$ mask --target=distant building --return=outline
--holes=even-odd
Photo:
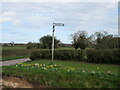
[[[0,43],[1,46],[19,46],[23,45],[21,46],[25,45],[27,44],[21,43],[13,43],[15,44],[11,43]]]
[[[57,46],[62,47],[72,47],[72,44],[60,44]]]
[[[63,44],[58,44],[59,47],[72,47],[72,44],[67,44],[61,43]],[[14,46],[21,46],[28,45],[26,43],[14,43]],[[0,43],[1,46],[11,46],[11,43]]]

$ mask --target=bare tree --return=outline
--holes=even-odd
[[[85,31],[79,31],[71,35],[73,41],[72,42],[73,45],[75,49],[82,48],[80,49],[85,49],[87,47],[88,43],[87,32]]]

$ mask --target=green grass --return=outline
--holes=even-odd
[[[73,47],[60,47],[55,49],[59,50],[73,50],[75,48]]]
[[[7,60],[18,59],[22,57],[24,58],[25,57],[29,57],[34,50],[35,49],[28,50],[30,49],[23,50],[25,49],[21,49],[19,50],[2,50],[2,60]]]
[[[101,68],[98,70],[105,73],[107,73],[108,70],[110,70],[114,75],[118,75],[118,65],[109,65],[105,64],[107,65],[103,64],[95,64],[83,63],[79,61],[62,61],[54,60],[54,63],[57,64],[61,64],[63,68],[64,67],[73,67],[71,68],[81,69],[81,68],[86,70],[87,71],[97,71],[97,67]],[[47,64],[51,63],[51,60],[39,60],[35,61],[29,62],[31,64],[36,63],[43,64]]]
[[[75,50],[75,48],[73,47],[58,47],[60,48],[56,48],[56,50]],[[90,47],[89,47],[85,49],[88,49],[86,50],[95,49]],[[80,48],[76,49],[79,50],[80,50]]]
[[[3,45],[2,50],[17,50],[24,49],[25,51],[26,47],[27,46],[4,46]],[[73,47],[60,47],[55,49],[66,50],[70,50],[75,48]],[[41,50],[43,50],[42,48]],[[38,50],[39,50],[39,49],[38,48]]]
[[[0,52],[2,50],[2,46],[0,46]]]
[[[54,60],[54,63],[58,65],[62,64],[61,65],[61,67],[58,67],[56,71],[56,67],[51,68],[47,68],[47,70],[45,70],[41,69],[46,66],[41,67],[31,66],[25,66],[28,64],[32,65],[36,63],[41,64],[49,65],[52,62],[49,60],[38,60],[36,61],[28,62],[21,65],[25,65],[22,67],[23,66],[18,66],[16,67],[15,65],[11,66],[4,66],[3,69],[2,74],[3,72],[3,76],[14,76],[24,78],[28,80],[28,81],[41,83],[42,84],[49,88],[50,87],[55,87],[62,88],[60,87],[67,88],[117,88],[118,86],[118,66],[116,65],[100,65],[83,63],[75,61],[60,61]],[[68,73],[69,67],[71,68],[75,68],[75,70],[73,71],[69,71]],[[113,73],[112,74],[108,74],[108,70],[109,70]],[[85,70],[85,72],[78,72],[81,70]],[[92,71],[95,71],[95,74],[91,74]],[[99,69],[96,68],[99,67]]]
[[[15,50],[26,49],[26,46],[10,46],[12,47],[8,46],[4,46],[3,48],[2,46],[2,50]]]
[[[0,58],[0,60],[6,61],[9,60],[17,59],[29,57],[31,53],[35,50],[49,50],[47,49],[26,49],[26,46],[12,46],[14,47],[7,46],[3,46],[5,47],[0,47],[0,49],[2,52],[2,58]],[[59,49],[64,49],[69,50],[74,48],[70,47],[62,47],[60,48],[56,48]]]
[[[10,56],[4,57],[3,56],[2,61],[6,61],[11,60],[24,58],[29,58],[29,55],[25,55],[27,56]]]

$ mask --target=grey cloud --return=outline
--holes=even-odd
[[[107,26],[107,25],[111,26],[116,25],[116,17],[111,15],[110,14],[111,11],[117,8],[117,3],[105,3],[86,2],[74,2],[70,3],[66,2],[62,3],[54,3],[56,2],[48,3],[34,3],[30,2],[32,3],[3,3],[3,11],[12,11],[16,12],[17,15],[12,18],[16,19],[21,20],[21,25],[19,25],[19,29],[20,28],[24,27],[23,28],[27,27],[28,29],[41,28],[46,26],[50,26],[52,22],[56,21],[65,22],[69,27],[73,28],[73,27],[77,29],[77,27],[89,27],[93,28],[99,25],[103,25]],[[32,20],[29,18],[33,16],[31,15],[35,15],[36,19],[37,20]]]

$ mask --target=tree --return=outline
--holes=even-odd
[[[35,48],[35,47],[34,43],[30,42],[28,42],[27,47],[27,49],[31,49]]]
[[[89,42],[89,46],[93,46],[92,47],[96,46],[95,37],[93,34],[92,35],[91,34],[89,38],[88,36]]]
[[[14,46],[14,42],[13,41],[9,43],[10,46]]]
[[[27,49],[39,49],[40,47],[40,43],[33,43],[35,42],[31,43],[33,42],[28,42],[27,47]]]
[[[91,38],[93,35],[95,39],[92,41],[96,42],[93,44],[95,44],[97,49],[108,49],[119,48],[119,44],[118,41],[120,38],[118,36],[114,36],[111,34],[109,34],[105,31],[101,32],[103,31],[99,32],[95,32],[92,36],[91,34]]]
[[[87,33],[86,31],[79,31],[71,35],[73,41],[72,42],[73,45],[75,49],[82,48],[80,49],[84,49],[88,46],[88,42]]]
[[[95,40],[97,48],[100,48],[102,44],[102,38],[106,37],[108,33],[105,31],[101,32],[103,31],[98,31],[100,32],[95,32],[94,35],[94,37],[97,39]]]
[[[105,49],[109,49],[118,48],[119,46],[118,42],[119,38],[120,37],[116,37],[112,35],[106,35],[108,36],[104,36],[101,40],[101,44],[99,48]]]
[[[44,49],[51,49],[52,47],[52,36],[48,35],[46,36],[44,36],[39,39],[41,47],[40,45],[40,47]],[[55,48],[57,48],[59,43],[60,43],[60,40],[57,40],[55,36],[54,39],[54,44]]]

